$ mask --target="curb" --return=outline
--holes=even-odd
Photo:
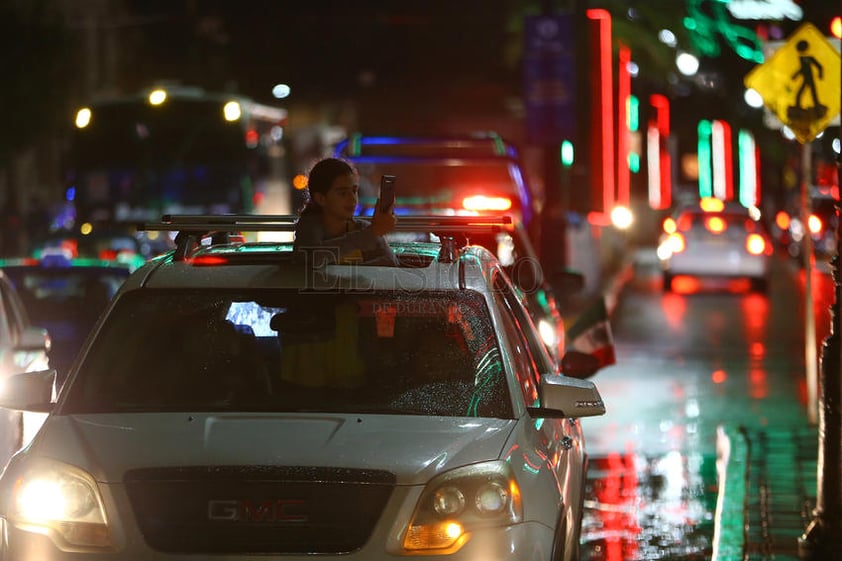
[[[717,426],[716,445],[717,458],[716,463],[718,490],[714,520],[714,530],[711,561],[743,561],[745,557],[746,532],[747,530],[745,516],[747,504],[748,470],[750,451],[750,444],[743,429],[721,425]]]

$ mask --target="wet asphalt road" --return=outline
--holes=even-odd
[[[746,283],[680,281],[674,293],[664,293],[652,250],[638,250],[634,277],[626,286],[611,320],[618,362],[593,377],[607,405],[605,417],[582,419],[591,460],[582,534],[582,561],[699,560],[711,558],[717,492],[715,443],[717,426],[726,421],[756,428],[782,425],[807,425],[805,355],[804,273],[784,258],[776,262],[768,294],[750,293]],[[813,281],[817,350],[829,330],[829,307],[834,300],[831,276],[816,270]]]

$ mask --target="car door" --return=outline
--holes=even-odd
[[[573,418],[537,418],[535,425],[545,448],[546,460],[554,471],[558,488],[561,492],[564,509],[558,522],[564,551],[577,551],[583,513],[584,490],[586,481],[587,457],[583,435],[579,421]],[[512,343],[516,374],[526,406],[537,406],[541,374],[555,372],[561,376],[541,340],[538,332],[506,276],[500,271],[494,278],[494,296],[503,317],[503,329]],[[572,558],[578,558],[578,554],[574,553]]]
[[[553,362],[541,340],[540,336],[531,319],[507,278],[501,272],[494,277],[494,297],[503,314],[503,327],[509,339],[513,342],[516,373],[522,394],[527,406],[537,405],[538,396],[537,389],[540,384],[540,377],[542,373],[558,372],[558,368]],[[573,484],[578,485],[576,478],[582,477],[585,456],[584,441],[579,421],[571,418],[555,419],[543,419],[541,426],[551,457],[559,461],[555,467],[562,484],[570,484],[570,477],[574,478]]]

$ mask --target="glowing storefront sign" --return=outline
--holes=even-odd
[[[737,54],[744,59],[760,63],[764,61],[761,43],[756,34],[750,29],[742,25],[736,24],[731,21],[726,2],[722,0],[687,0],[687,9],[688,15],[684,20],[684,25],[695,47],[703,56],[716,57],[720,54],[719,37]]]
[[[795,21],[800,21],[803,16],[803,9],[792,0],[730,0],[727,4],[727,9],[734,18],[748,20],[778,20],[789,19]]]

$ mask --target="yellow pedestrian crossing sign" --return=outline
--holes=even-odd
[[[744,79],[745,87],[754,89],[760,94],[768,108],[785,124],[790,128],[801,143],[810,142],[827,127],[840,111],[840,90],[842,67],[841,56],[823,34],[812,24],[806,23],[799,27],[767,61],[753,69]]]

